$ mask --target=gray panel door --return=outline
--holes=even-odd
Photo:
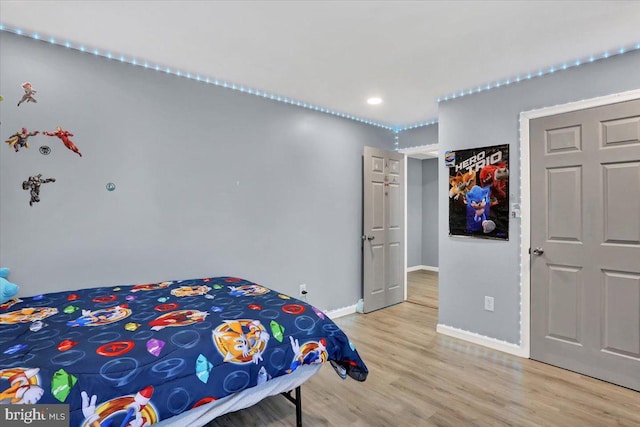
[[[404,155],[396,152],[390,152],[365,146],[363,163],[364,175],[363,191],[364,207],[363,230],[363,256],[364,304],[363,309],[365,313],[404,301],[404,172]]]
[[[640,391],[640,100],[626,102],[536,119],[530,122],[531,200],[531,358],[634,389]]]

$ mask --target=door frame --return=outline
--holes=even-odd
[[[404,174],[403,178],[404,182],[404,246],[404,258],[402,263],[403,271],[403,285],[404,289],[403,294],[403,302],[407,301],[408,296],[407,277],[408,247],[408,207],[407,203],[408,191],[408,157],[405,153],[403,160],[404,164]]]
[[[531,236],[530,214],[531,210],[530,196],[531,192],[530,169],[530,149],[529,124],[531,120],[543,117],[628,101],[640,99],[640,89],[609,95],[543,108],[521,112],[520,117],[521,191],[520,200],[522,216],[521,220],[520,271],[521,282],[520,339],[520,347],[513,350],[513,354],[530,359],[531,313],[530,282],[531,282],[530,257],[529,251]]]
[[[405,242],[405,253],[403,265],[404,271],[404,300],[408,300],[408,288],[407,284],[408,264],[408,200],[408,161],[409,157],[421,160],[435,158],[439,158],[439,148],[438,143],[400,149],[396,150],[400,153],[405,154],[404,177],[404,184],[405,188],[404,193],[404,200]]]

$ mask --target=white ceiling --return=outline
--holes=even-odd
[[[437,98],[543,68],[640,43],[640,1],[41,1],[4,1],[0,1],[0,19],[5,25],[145,60],[189,72],[229,81],[382,123],[399,126],[437,119]],[[365,101],[374,94],[385,99],[381,106],[368,106]]]

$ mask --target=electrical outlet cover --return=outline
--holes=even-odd
[[[484,306],[485,310],[494,312],[494,298],[489,296],[485,296],[485,304]]]

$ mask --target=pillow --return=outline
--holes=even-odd
[[[0,304],[1,304],[7,301],[17,294],[19,289],[18,285],[17,285],[6,280],[6,277],[8,277],[10,270],[7,268],[0,268]]]

